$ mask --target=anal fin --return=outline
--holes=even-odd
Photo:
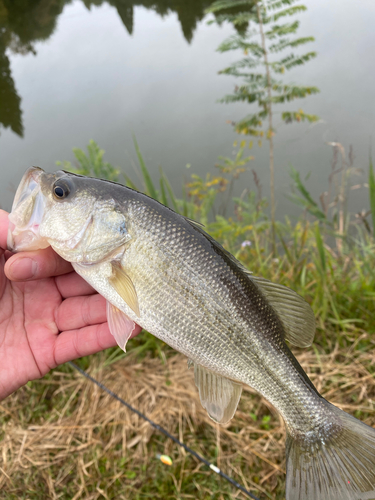
[[[107,319],[110,332],[111,332],[120,348],[126,352],[126,345],[135,327],[135,323],[124,313],[107,301],[106,307],[107,311]]]
[[[206,410],[211,419],[221,424],[224,424],[231,420],[237,408],[242,391],[242,384],[237,383],[229,379],[216,374],[200,365],[195,363],[194,366],[194,373],[195,383],[199,391],[200,400],[202,405]]]

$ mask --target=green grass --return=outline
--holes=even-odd
[[[153,498],[162,499],[215,498],[222,500],[246,497],[241,493],[236,497],[236,489],[125,408],[65,364],[40,380],[30,383],[1,404],[0,427],[1,431],[0,466],[10,479],[0,475],[0,499],[25,498],[38,500],[43,498],[122,499]],[[187,370],[186,358],[161,345],[164,363],[156,352],[137,352],[134,338],[129,344],[129,354],[105,366],[106,362],[117,351],[113,350],[90,357],[90,373],[174,435],[262,498],[284,499],[284,454],[285,432],[281,420],[267,402],[250,390],[244,390],[235,418],[225,427],[218,426],[208,418],[200,404],[191,371]],[[365,348],[359,349],[358,343],[350,350],[335,345],[329,355],[320,347],[309,350],[298,350],[296,354],[302,365],[318,388],[331,401],[371,425],[375,425],[375,378],[373,360],[375,341],[362,333]],[[158,453],[169,455],[173,461],[171,468],[157,460]]]

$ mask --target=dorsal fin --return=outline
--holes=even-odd
[[[249,279],[256,283],[269,303],[275,310],[283,324],[285,331],[285,338],[294,345],[301,347],[307,347],[311,345],[315,334],[315,316],[310,306],[304,299],[291,289],[282,285],[275,284],[263,278],[253,276],[249,270],[230,253],[221,246],[217,241],[204,231],[201,224],[186,218],[185,218],[192,226],[210,241],[217,251],[248,276]]]
[[[291,289],[282,285],[276,284],[260,277],[250,276],[251,280],[256,283],[267,300],[270,305],[274,308],[284,327],[285,331],[285,337],[291,344],[301,347],[306,347],[310,346],[313,340],[315,332],[315,316],[309,304],[304,299]]]

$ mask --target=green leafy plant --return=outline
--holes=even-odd
[[[233,186],[238,177],[247,170],[246,166],[253,158],[253,156],[244,156],[246,141],[241,141],[239,148],[234,151],[233,158],[220,156],[217,158],[222,162],[215,165],[216,168],[220,170],[220,175],[214,175],[207,173],[205,179],[196,174],[192,174],[191,179],[186,185],[187,195],[192,204],[190,212],[193,217],[198,219],[206,226],[209,222],[209,215],[211,211],[215,220],[219,216],[225,216],[231,201]],[[233,147],[237,147],[237,142],[236,140]]]
[[[316,56],[315,52],[308,52],[304,54],[284,53],[288,49],[295,49],[304,44],[314,41],[314,37],[293,37],[299,28],[299,21],[279,22],[285,18],[307,10],[304,5],[293,5],[297,0],[218,0],[206,10],[215,14],[215,22],[220,23],[230,21],[237,29],[237,33],[226,40],[217,48],[221,52],[240,50],[245,56],[219,73],[242,78],[244,83],[235,87],[234,93],[224,97],[221,101],[225,103],[244,102],[257,105],[260,109],[233,123],[236,132],[257,137],[261,141],[264,136],[269,142],[269,155],[271,202],[271,214],[273,241],[273,249],[275,253],[275,205],[274,182],[274,146],[273,139],[276,129],[274,123],[274,105],[287,103],[296,99],[300,99],[319,91],[315,86],[299,86],[295,84],[286,84],[280,79],[280,75],[295,67],[306,63]],[[284,110],[281,114],[281,118],[284,123],[307,121],[314,122],[318,117],[300,110]],[[276,57],[281,52],[281,58]]]
[[[82,175],[106,179],[111,181],[120,182],[122,174],[127,186],[142,192],[179,212],[182,204],[182,200],[177,200],[172,188],[166,176],[160,167],[160,192],[156,189],[144,160],[140,149],[135,137],[133,139],[139,165],[142,183],[140,187],[135,184],[127,174],[123,172],[117,167],[108,162],[103,160],[105,150],[101,149],[94,140],[90,140],[87,149],[87,154],[80,148],[73,148],[73,152],[76,159],[76,164],[74,165],[69,161],[57,161],[56,164],[65,170]]]
[[[111,181],[119,181],[120,169],[103,160],[105,150],[101,149],[94,140],[90,140],[87,149],[87,155],[81,148],[73,148],[73,152],[78,163],[75,165],[68,161],[57,161],[56,165],[60,166],[65,170],[80,174],[81,175],[107,179]]]

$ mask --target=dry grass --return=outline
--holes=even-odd
[[[214,499],[245,498],[242,494],[156,431],[148,424],[70,368],[62,367],[44,379],[30,384],[0,404],[0,499],[128,499],[148,498],[167,499]],[[269,404],[246,387],[238,410],[230,425],[219,427],[207,417],[199,402],[192,371],[188,371],[186,358],[167,349],[163,353],[165,362],[148,354],[142,361],[132,353],[129,344],[129,355],[104,369],[105,354],[90,357],[89,372],[130,403],[254,492],[264,498],[284,498],[284,427],[281,420]],[[375,427],[375,350],[342,352],[337,346],[328,356],[309,349],[297,352],[300,362],[317,387],[328,400]],[[157,452],[169,454],[174,461],[171,467],[162,464],[156,457]]]

